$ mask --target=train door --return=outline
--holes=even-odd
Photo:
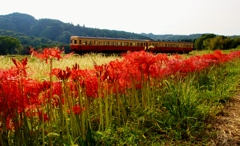
[[[149,42],[147,40],[144,44],[144,49],[147,50],[149,45]]]
[[[148,48],[149,44],[149,42],[146,42],[145,45],[146,48]]]

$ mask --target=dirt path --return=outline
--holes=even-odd
[[[240,146],[240,92],[239,94],[230,99],[224,106],[225,106],[222,112],[219,113],[216,118],[217,118],[215,123],[213,126],[217,133],[216,132],[216,136],[212,142],[217,146]]]

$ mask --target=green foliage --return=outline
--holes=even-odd
[[[204,48],[204,41],[210,38],[212,38],[216,36],[217,35],[211,34],[203,34],[201,37],[195,40],[194,47],[196,50],[203,50]]]
[[[21,53],[23,49],[23,47],[18,39],[12,37],[4,36],[5,37],[0,37],[0,53],[1,55],[12,54]]]
[[[35,48],[37,49],[51,47],[57,47],[55,46],[61,47],[66,46],[67,52],[70,52],[70,49],[69,44],[64,44],[60,42],[54,41],[51,40],[43,37],[43,38],[38,37],[28,36],[25,34],[12,31],[8,30],[4,30],[0,29],[0,36],[3,36],[7,37],[11,36],[11,37],[19,40],[23,48],[22,47],[21,52],[18,48],[19,51],[16,51],[12,54],[29,54],[29,52],[28,51],[30,46]]]
[[[239,44],[240,46],[240,37],[234,37],[218,36],[214,34],[203,34],[202,36],[195,40],[194,45],[195,49],[198,50],[228,50],[234,48],[236,48]]]

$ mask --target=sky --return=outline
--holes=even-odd
[[[37,19],[47,18],[60,20],[65,23],[71,23],[75,25],[79,24],[81,26],[85,25],[87,27],[103,29],[117,30],[138,33],[168,34],[181,35],[186,35],[200,33],[211,33],[228,36],[233,35],[240,35],[240,0],[37,0],[0,0],[0,15],[5,15],[17,12],[31,15]]]

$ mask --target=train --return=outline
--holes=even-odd
[[[117,38],[101,37],[96,37],[76,36],[71,36],[70,39],[70,47],[71,51],[73,51],[77,53],[85,53],[89,52],[102,53],[115,53],[126,52],[131,51],[129,52],[138,51],[143,51],[143,50],[155,53],[177,53],[181,54],[184,53],[188,53],[192,51],[194,46],[193,47],[193,42],[187,42],[167,41],[152,40],[134,39]]]

